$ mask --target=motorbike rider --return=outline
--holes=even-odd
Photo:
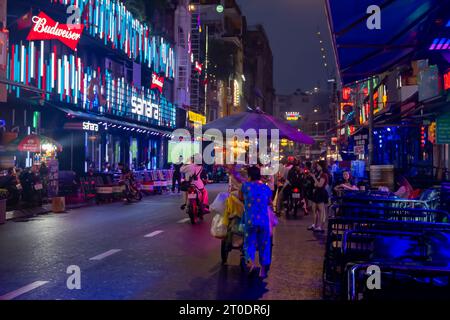
[[[119,163],[118,165],[118,169],[119,169],[121,173],[120,180],[123,183],[127,184],[131,190],[131,191],[136,192],[137,190],[135,187],[135,181],[133,173],[128,166],[124,165],[123,163]]]
[[[202,205],[202,211],[205,213],[209,212],[209,203],[208,192],[205,186],[204,182],[201,178],[203,167],[201,164],[202,163],[202,159],[200,154],[196,154],[191,158],[191,162],[182,166],[180,172],[185,174],[185,181],[191,181],[191,185],[195,186],[199,190],[200,202]],[[187,192],[184,192],[184,203],[181,207],[182,211],[186,208],[187,202]]]
[[[1,187],[7,190],[8,192],[7,206],[13,206],[19,203],[20,198],[22,189],[22,187],[18,178],[15,168],[12,168],[8,169],[7,174],[2,180]]]

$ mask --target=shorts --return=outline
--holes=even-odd
[[[328,193],[325,188],[320,188],[322,189],[316,189],[314,192],[312,201],[315,203],[319,204],[322,203],[328,203],[329,199],[329,197]]]

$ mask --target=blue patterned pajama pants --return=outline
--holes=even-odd
[[[257,226],[246,226],[245,230],[244,239],[244,244],[243,248],[246,261],[250,261],[255,262],[256,249],[259,251],[259,259],[260,265],[265,266],[269,266],[271,263],[271,240],[270,231],[269,227]]]

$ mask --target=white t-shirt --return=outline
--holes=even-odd
[[[199,189],[203,189],[204,188],[204,184],[200,176],[203,169],[202,166],[194,164],[188,164],[181,167],[180,171],[185,174],[185,178],[188,182],[191,176],[197,175],[197,180],[193,180],[192,183],[194,185]]]

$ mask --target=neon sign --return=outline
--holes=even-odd
[[[93,123],[89,122],[84,122],[82,123],[83,129],[83,130],[90,131],[98,132],[99,130],[99,128],[98,124]]]
[[[164,77],[162,76],[158,76],[155,72],[154,74],[153,72],[152,77],[151,89],[157,89],[162,95],[164,83]]]
[[[300,116],[299,112],[286,112],[286,120],[291,121],[295,121],[299,120]]]
[[[349,100],[350,98],[350,94],[351,96],[352,89],[348,87],[344,87],[346,88],[343,88],[342,95],[343,100]]]
[[[444,75],[444,90],[446,90],[450,89],[450,71],[447,71]]]
[[[43,12],[39,12],[41,13],[37,16],[33,16],[32,20],[34,24],[34,26],[28,35],[27,40],[49,40],[56,39],[63,43],[67,46],[73,50],[75,50],[80,39],[83,31],[84,26],[80,24],[70,26],[66,24],[60,24],[52,19]]]
[[[202,72],[203,65],[197,61],[195,63],[195,69],[200,75]]]
[[[158,120],[159,116],[159,106],[155,103],[149,101],[143,98],[133,95],[131,99],[131,103],[132,107],[131,112],[138,115],[144,116],[148,118],[152,118]]]

